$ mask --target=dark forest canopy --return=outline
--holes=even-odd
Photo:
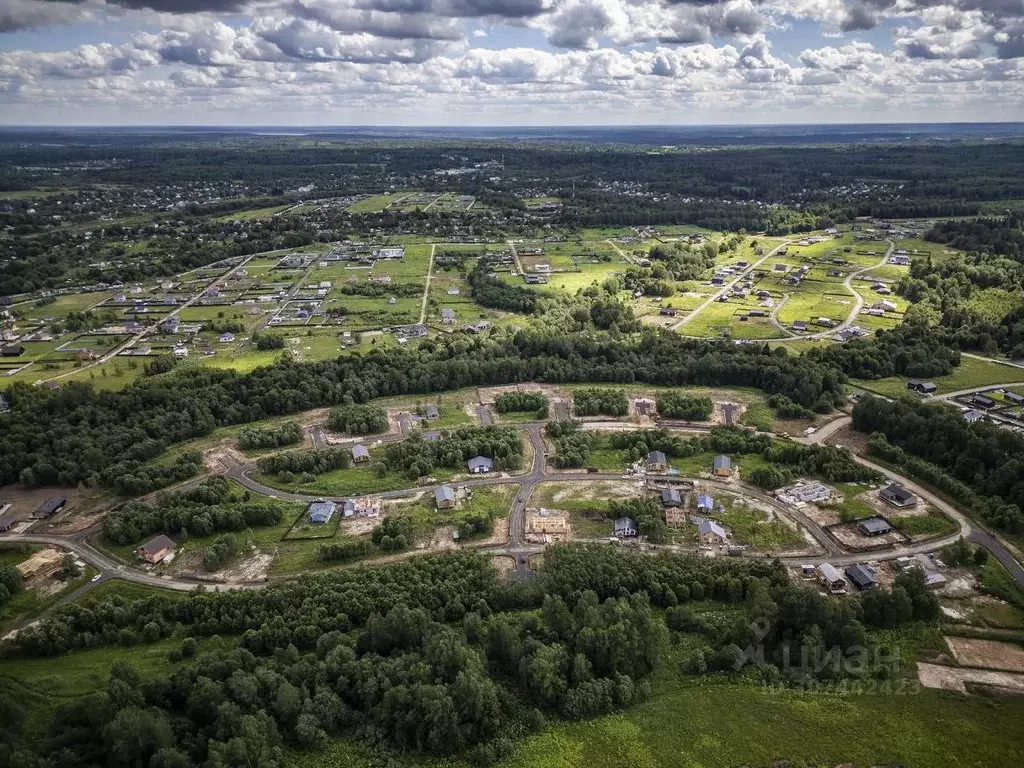
[[[464,756],[471,764],[486,765],[509,753],[515,739],[540,728],[549,714],[575,720],[623,709],[645,699],[672,632],[688,633],[684,663],[675,665],[677,675],[748,675],[767,683],[839,680],[846,676],[885,678],[901,670],[871,662],[852,673],[846,664],[813,665],[791,661],[828,647],[839,651],[839,658],[877,648],[866,631],[937,619],[939,603],[918,574],[900,574],[893,586],[840,602],[791,581],[778,561],[648,555],[592,546],[550,547],[540,580],[528,584],[502,581],[484,556],[471,553],[423,557],[387,568],[358,568],[247,591],[63,606],[4,646],[7,656],[54,656],[79,648],[152,643],[176,631],[186,636],[167,674],[142,677],[126,663],[116,664],[104,691],[67,702],[57,711],[47,738],[34,740],[20,732],[19,703],[1,694],[8,736],[0,742],[0,762],[24,768],[199,765],[268,768],[278,765],[284,749],[315,750],[332,738],[354,739],[381,750]],[[689,610],[690,602],[721,603],[736,620],[717,625]],[[220,649],[197,654],[199,637],[221,636]],[[754,643],[763,651],[763,660],[742,653]]]
[[[218,426],[240,424],[325,406],[358,404],[383,396],[432,393],[476,385],[494,385],[527,381],[645,383],[658,385],[751,386],[772,393],[783,392],[799,403],[827,409],[842,398],[843,375],[833,367],[809,357],[797,357],[766,347],[684,339],[669,333],[648,333],[632,341],[523,332],[502,341],[463,338],[445,342],[424,342],[416,349],[391,349],[344,355],[333,361],[310,363],[283,362],[244,374],[200,368],[142,380],[118,392],[96,392],[86,385],[71,383],[56,392],[17,384],[7,392],[13,411],[0,417],[0,482],[35,485],[84,483],[113,485],[148,469],[142,464],[160,455],[169,445],[207,434]]]

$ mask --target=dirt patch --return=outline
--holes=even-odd
[[[551,401],[555,399],[565,399],[569,397],[568,393],[557,387],[529,382],[514,385],[495,387],[477,388],[477,395],[480,405],[493,405],[498,396],[506,393],[519,392],[544,395]]]
[[[21,521],[15,528],[22,533],[30,527],[33,534],[69,534],[87,529],[98,523],[106,512],[118,503],[116,499],[104,492],[86,488],[43,488],[27,489],[14,484],[0,488],[0,498],[12,505],[3,516],[13,516]],[[46,520],[35,520],[31,515],[46,499],[61,497],[67,499],[65,507]]]
[[[867,451],[867,444],[870,436],[853,430],[849,425],[838,430],[834,433],[826,438],[825,443],[829,445],[841,446],[845,446],[850,448],[852,452],[858,455],[866,455]]]
[[[945,637],[946,642],[958,663],[962,665],[1017,672],[1024,672],[1024,648],[1011,643],[994,640],[958,637]]]
[[[350,517],[342,520],[340,526],[339,534],[350,536],[357,536],[369,534],[380,524],[382,517]]]
[[[453,537],[457,529],[453,526],[437,526],[431,533],[428,539],[420,543],[417,548],[422,550],[443,551],[453,550],[459,548],[459,542]]]
[[[545,483],[540,486],[535,497],[535,503],[541,506],[557,506],[559,502],[606,500],[610,498],[636,498],[644,495],[643,479],[630,481],[614,481],[604,480],[596,482],[571,482]]]
[[[1024,694],[1024,675],[992,670],[961,668],[932,664],[918,663],[918,674],[921,685],[925,687],[966,693],[969,685],[977,685],[995,689],[1017,695]]]
[[[505,556],[495,556],[490,559],[492,564],[498,572],[499,576],[506,577],[511,574],[515,567],[515,562],[514,558]]]
[[[951,599],[966,598],[977,596],[977,581],[970,572],[959,569],[944,572],[947,581],[935,591],[942,597]]]
[[[726,405],[731,406],[731,425],[739,425],[742,417],[747,409],[747,404],[742,401],[719,402],[715,401],[713,406],[713,410],[710,419],[710,423],[717,425],[722,425],[726,424]]]
[[[274,558],[273,554],[257,550],[252,553],[239,559],[229,567],[219,571],[214,575],[228,582],[234,583],[263,581],[267,580],[267,575]]]
[[[808,503],[799,510],[813,522],[823,527],[828,526],[835,525],[840,522],[840,515],[836,510],[826,507],[822,507]]]

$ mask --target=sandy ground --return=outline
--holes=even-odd
[[[273,554],[260,551],[256,551],[238,559],[231,567],[223,569],[214,575],[230,583],[266,580],[268,571],[273,561]]]
[[[809,503],[799,510],[814,522],[823,527],[836,524],[840,522],[840,516],[836,511],[827,507],[823,507]]]
[[[838,430],[827,438],[825,442],[830,445],[845,446],[849,447],[853,452],[859,455],[866,455],[869,436],[855,431],[851,427],[847,426]]]
[[[491,558],[492,563],[498,572],[500,576],[507,576],[515,569],[515,561],[512,557],[502,556],[496,556]]]
[[[1024,694],[1024,675],[1001,671],[959,668],[933,664],[918,663],[918,674],[921,685],[928,688],[956,691],[962,693],[967,693],[967,684],[971,683],[998,688],[1014,694]]]
[[[946,642],[958,663],[962,665],[1024,673],[1024,648],[1014,644],[1000,641],[974,638],[954,637],[945,637]]]
[[[31,526],[33,533],[50,534],[68,534],[83,530],[99,522],[104,514],[117,503],[116,499],[101,491],[84,488],[39,488],[27,489],[14,484],[0,488],[0,498],[12,505],[3,516],[15,516],[22,522],[16,527],[19,533]],[[31,516],[41,503],[52,497],[64,497],[68,501],[64,508],[47,520],[33,520]]]

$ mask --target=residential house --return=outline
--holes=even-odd
[[[456,499],[454,490],[448,486],[442,486],[435,489],[434,495],[436,505],[438,509],[453,509],[456,505]]]
[[[188,357],[189,351],[186,347],[182,346],[177,346],[173,348],[172,353],[173,357],[177,359],[182,359]]]
[[[473,474],[479,474],[488,473],[493,470],[493,461],[491,458],[483,456],[476,456],[468,460],[467,465],[469,472]]]
[[[976,406],[983,408],[991,408],[995,406],[995,401],[987,396],[979,395],[974,395],[971,400]]]
[[[934,394],[937,390],[937,386],[932,382],[925,382],[914,379],[907,380],[906,388],[924,394]]]
[[[697,511],[702,513],[709,514],[713,511],[714,503],[713,498],[707,495],[699,495],[697,502]]]
[[[65,507],[67,502],[66,498],[62,497],[53,497],[46,500],[39,505],[33,514],[33,517],[40,519],[48,518]]]
[[[664,511],[666,524],[671,527],[677,527],[685,521],[685,512],[679,507],[666,507]]]
[[[659,472],[667,470],[668,463],[665,453],[656,450],[648,453],[646,461],[646,470]]]
[[[25,351],[25,347],[20,344],[8,344],[0,347],[0,356],[7,357],[20,357]]]
[[[220,343],[229,343],[233,342],[235,338],[233,333],[227,332],[220,335],[219,339]]]
[[[347,518],[355,516],[356,512],[356,505],[354,501],[349,499],[342,502],[342,509],[343,517]]]
[[[878,516],[866,518],[857,521],[856,526],[861,534],[867,536],[875,536],[884,535],[892,531],[892,527],[885,518]]]
[[[441,319],[443,324],[446,325],[454,324],[456,321],[456,314],[454,310],[450,308],[443,308],[441,311]]]
[[[136,553],[139,558],[150,564],[156,564],[161,562],[175,550],[176,543],[166,535],[161,534],[152,539],[138,548],[137,547]]]
[[[964,419],[970,423],[976,423],[985,420],[987,417],[985,413],[981,411],[973,409],[964,411],[963,415]]]
[[[698,535],[700,543],[705,546],[713,546],[727,543],[728,535],[724,528],[714,521],[704,518],[694,519],[698,526]]]
[[[845,592],[846,588],[846,581],[834,566],[828,563],[822,563],[817,568],[819,579],[832,594]]]
[[[356,444],[351,449],[352,460],[356,463],[364,463],[370,461],[370,455],[368,449],[363,444]]]
[[[1016,405],[1024,405],[1024,396],[1013,392],[1004,392],[1004,399]]]
[[[732,473],[731,460],[727,455],[719,455],[715,457],[713,464],[713,474],[717,476],[729,477]]]
[[[322,499],[317,499],[309,505],[307,512],[311,522],[315,524],[326,524],[331,520],[336,510],[336,504],[332,501],[326,501]]]
[[[895,302],[882,299],[884,300],[879,300],[874,303],[873,308],[880,309],[886,312],[897,312],[897,306]]]
[[[424,417],[429,421],[439,420],[440,416],[439,408],[435,405],[429,405],[424,408]]]
[[[669,307],[663,307],[659,309],[659,314],[663,316],[676,317],[678,313],[677,309]]]
[[[631,518],[623,517],[614,521],[614,535],[619,538],[636,537],[639,533],[636,521]]]
[[[792,327],[794,331],[803,332],[808,331],[808,322],[801,320],[797,320],[792,323]]]
[[[918,497],[897,483],[890,483],[886,488],[882,489],[879,493],[880,498],[893,506],[900,508],[911,507],[917,505]]]
[[[460,295],[460,289],[456,286],[452,286],[447,289],[447,294],[451,296],[456,296]]]
[[[663,506],[668,507],[678,507],[682,502],[681,494],[678,489],[668,488],[662,490],[661,499]]]
[[[877,581],[874,569],[867,565],[859,564],[855,564],[845,569],[845,573],[859,590],[864,590],[872,588],[877,585]]]

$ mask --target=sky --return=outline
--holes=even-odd
[[[0,125],[397,125],[420,126],[664,125],[1024,121],[1024,0],[0,0]]]

